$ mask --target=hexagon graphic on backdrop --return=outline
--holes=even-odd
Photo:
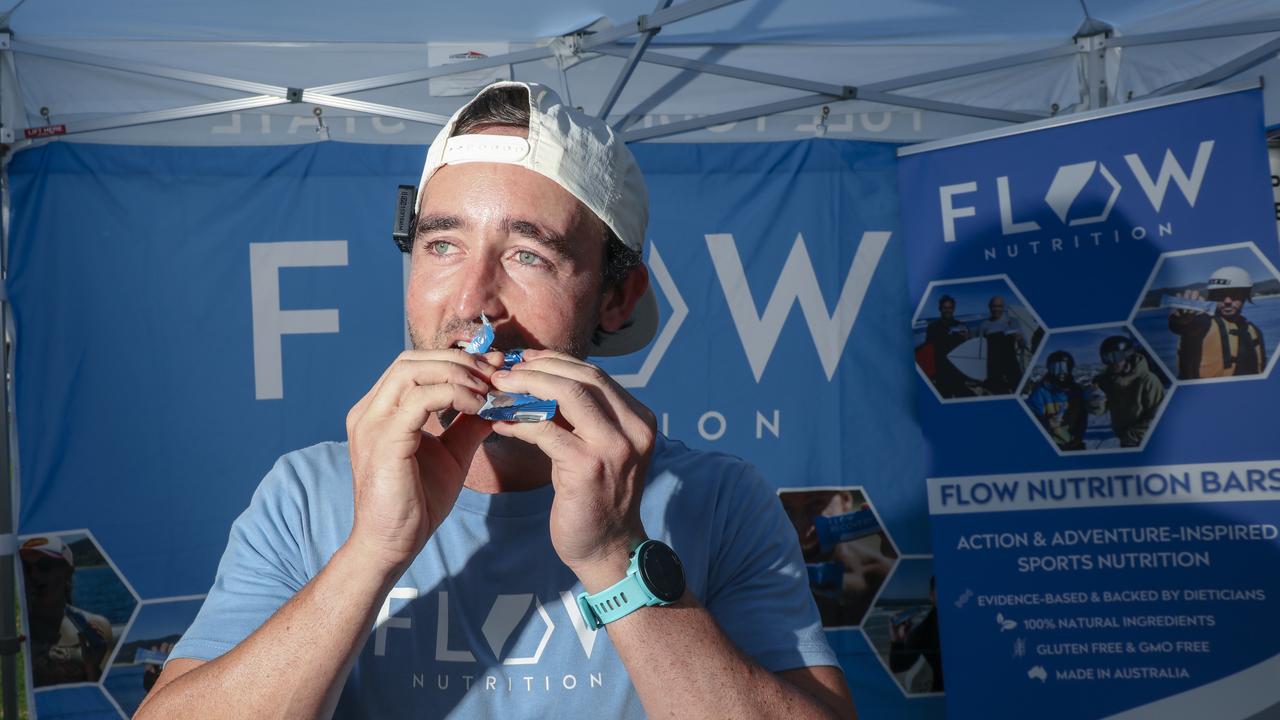
[[[29,660],[30,674],[28,679],[40,705],[48,705],[41,696],[67,688],[81,688],[90,684],[100,692],[104,673],[119,649],[120,641],[136,615],[140,602],[137,594],[89,530],[79,529],[20,536],[21,577],[23,590],[20,600],[27,640],[25,651]]]
[[[1033,360],[1019,397],[1019,402],[1048,444],[1060,455],[1140,451],[1146,444],[1164,412],[1174,388],[1162,366],[1152,360],[1152,352],[1125,322],[1055,329],[1047,335]]]
[[[916,370],[940,402],[967,402],[1015,397],[1047,327],[1006,274],[957,279],[933,281],[926,287],[912,320]]]
[[[205,599],[200,597],[168,601],[147,601],[143,603],[120,643],[117,651],[101,682],[126,719],[133,716],[154,683],[172,647],[191,624]]]
[[[884,668],[906,696],[936,695],[943,692],[941,648],[933,576],[933,560],[931,556],[905,556],[899,560],[887,582],[883,585],[860,629]]]
[[[1176,384],[1193,384],[1258,380],[1270,376],[1280,344],[1280,273],[1252,242],[1225,245],[1164,253],[1158,259],[1129,319],[1132,325]]]
[[[786,488],[779,490],[779,498],[794,527],[806,564],[810,587],[825,628],[856,627],[861,623],[883,583],[891,573],[899,553],[865,491],[859,487],[828,486],[824,487]]]

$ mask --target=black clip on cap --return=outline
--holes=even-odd
[[[393,239],[402,253],[409,253],[412,249],[412,237],[415,218],[417,187],[410,185],[398,185],[395,218],[393,228]]]

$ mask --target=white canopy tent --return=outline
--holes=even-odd
[[[654,9],[624,0],[568,0],[537,9],[512,2],[431,6],[386,0],[354,8],[291,0],[264,6],[240,0],[218,4],[139,2],[124,7],[80,0],[19,0],[0,15],[6,35],[0,36],[0,118],[17,151],[29,143],[24,131],[64,132],[75,141],[159,145],[277,144],[323,140],[425,144],[470,86],[457,73],[528,79],[550,84],[588,111],[605,114],[633,140],[734,141],[800,139],[817,135],[905,142],[948,136],[1218,83],[1239,76],[1280,76],[1280,9],[1266,0],[1204,0],[1181,3],[1098,0],[873,3],[734,0],[662,0]],[[1280,123],[1280,95],[1268,91],[1268,124]]]
[[[325,141],[425,144],[470,90],[488,80],[507,76],[546,83],[589,112],[603,115],[631,141],[775,141],[818,137],[909,142],[947,137],[1245,78],[1264,77],[1267,125],[1280,126],[1280,5],[1273,0],[980,0],[902,0],[658,0],[561,0],[541,6],[508,0],[485,3],[419,3],[379,0],[349,6],[328,0],[224,1],[136,0],[127,4],[79,0],[5,0],[0,3],[0,142],[10,147],[4,158],[38,144],[61,141],[164,146],[265,145]],[[0,491],[0,638],[6,705],[13,697],[13,618],[13,492]],[[8,449],[0,446],[0,463],[8,465]]]

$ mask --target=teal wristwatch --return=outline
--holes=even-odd
[[[683,596],[686,586],[682,564],[673,550],[664,543],[653,540],[645,540],[631,554],[631,561],[626,575],[621,581],[592,596],[583,591],[577,597],[578,606],[586,624],[592,631],[644,607],[672,604]]]

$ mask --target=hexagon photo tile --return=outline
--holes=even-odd
[[[1138,450],[1144,446],[1158,423],[1173,389],[1169,377],[1127,325],[1117,323],[1055,330],[1048,335],[1033,362],[1019,400],[1046,440],[1059,454]]]
[[[1239,381],[1265,378],[1271,370],[1280,341],[1280,274],[1251,242],[1161,254],[1134,310],[1132,324],[1177,383]]]
[[[885,669],[908,696],[940,693],[944,691],[941,650],[932,557],[904,557],[898,563],[892,575],[882,589],[862,627],[865,637],[875,651]]]
[[[103,550],[87,531],[79,530],[21,537],[20,552],[27,634],[33,686],[37,689],[79,683],[98,683],[138,604],[137,596]]]
[[[104,687],[126,715],[131,718],[156,681],[172,647],[191,624],[203,603],[204,599],[187,599],[173,602],[148,602],[142,606],[124,638],[103,680]]]
[[[853,627],[861,623],[876,594],[897,561],[898,553],[864,491],[855,487],[821,487],[779,490],[779,498],[794,527],[806,564],[810,585],[825,628]]]
[[[998,275],[933,282],[927,288],[913,319],[916,368],[941,402],[1011,397],[1015,394],[1045,331],[1044,324],[1006,275]]]

